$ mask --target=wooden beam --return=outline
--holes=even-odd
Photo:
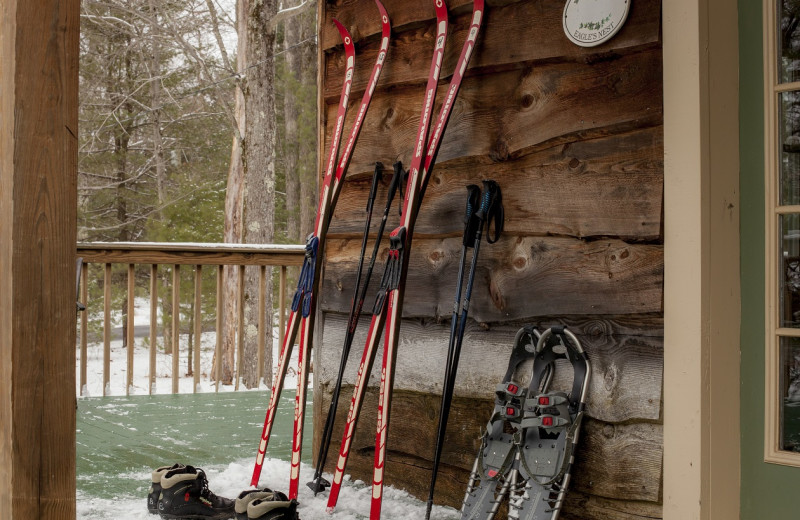
[[[0,519],[75,519],[75,350],[76,346],[75,275],[79,2],[75,0],[41,0],[37,1],[3,0],[0,4],[0,288],[0,476]]]

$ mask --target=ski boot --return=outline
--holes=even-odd
[[[494,409],[481,440],[481,445],[470,475],[470,479],[461,509],[461,520],[471,520],[493,518],[510,486],[509,474],[514,460],[514,445],[512,432],[518,429],[526,392],[526,388],[515,380],[516,371],[522,363],[534,356],[539,333],[532,328],[525,328],[518,330],[506,373],[497,388]]]
[[[207,478],[204,471],[190,466],[186,466],[168,471],[162,476],[161,483],[162,488],[161,497],[158,503],[159,513],[163,519],[172,520],[204,520],[209,519],[218,520],[235,518],[235,504],[234,500],[218,496],[209,490]]]
[[[250,489],[241,492],[235,500],[235,504],[234,508],[236,516],[236,520],[247,520],[247,509],[249,504],[254,501],[260,499],[271,499],[275,493],[270,488],[265,488],[261,489]]]
[[[537,343],[532,376],[524,403],[520,428],[515,435],[516,454],[509,500],[509,519],[520,520],[557,520],[570,479],[570,473],[578,440],[579,432],[584,413],[586,394],[591,372],[589,361],[578,340],[565,326],[549,328],[541,334]],[[556,367],[556,360],[565,359],[571,363],[573,374],[572,387],[569,392],[553,390],[549,387]]]
[[[171,470],[180,468],[185,466],[182,464],[177,463],[171,466],[166,466],[160,467],[153,471],[151,475],[151,484],[149,490],[147,507],[150,514],[158,514],[158,503],[161,493],[162,488],[161,485],[161,477],[166,473]]]
[[[300,520],[296,511],[298,503],[295,499],[289,500],[287,496],[280,492],[275,492],[268,497],[258,498],[249,503],[247,507],[247,520]]]

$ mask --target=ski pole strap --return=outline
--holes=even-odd
[[[312,234],[309,237],[306,244],[305,257],[298,283],[298,290],[295,296],[292,307],[295,312],[298,308],[300,295],[302,295],[302,317],[307,318],[310,313],[312,295],[312,291],[316,262],[319,241],[318,237]]]
[[[502,202],[502,193],[498,183],[492,180],[484,180],[484,199],[487,203],[484,213],[484,217],[487,223],[487,242],[491,244],[497,242],[499,239],[504,227],[504,208]]]
[[[476,185],[471,184],[466,187],[468,191],[464,221],[463,247],[474,247],[477,233],[481,223],[477,213],[481,204],[481,189]]]
[[[387,282],[389,291],[398,289],[401,276],[403,257],[407,231],[405,227],[401,226],[390,233],[390,246],[389,257],[387,263],[387,270],[389,270]]]

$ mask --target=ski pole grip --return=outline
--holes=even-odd
[[[401,180],[403,176],[403,171],[402,164],[399,160],[393,164],[394,173],[388,189],[387,201],[392,201],[400,184]]]
[[[476,212],[481,202],[481,189],[476,185],[467,185],[468,194],[464,222],[464,231],[462,241],[463,247],[474,247],[475,239],[479,223]]]
[[[485,192],[489,193],[488,204],[486,208],[485,216],[487,223],[487,243],[496,243],[499,239],[504,227],[504,209],[502,201],[502,193],[498,183],[492,180],[483,180]],[[493,229],[494,233],[489,232]]]

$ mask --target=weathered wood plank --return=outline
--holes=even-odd
[[[588,392],[587,413],[592,417],[610,423],[638,420],[660,421],[663,371],[663,338],[657,335],[648,336],[646,331],[634,330],[624,331],[615,319],[595,319],[588,321],[570,320],[570,327],[580,339],[591,360],[593,375]],[[401,347],[398,351],[396,388],[441,396],[450,326],[448,320],[441,323],[408,319],[401,326]],[[455,391],[458,396],[492,400],[495,386],[502,378],[518,327],[507,324],[493,324],[489,330],[470,321],[465,334]],[[322,348],[317,350],[315,377],[323,389],[331,388],[337,377],[347,316],[328,313],[325,317]],[[369,322],[362,319],[348,359],[344,383],[354,385]],[[554,383],[568,389],[572,372],[567,366],[559,364]],[[378,386],[382,351],[378,352],[370,379],[371,385]],[[521,368],[519,382],[527,385],[530,378],[530,364]],[[595,334],[599,327],[606,328],[606,333]]]
[[[566,504],[559,518],[563,520],[650,520],[662,518],[662,505],[659,503],[609,499],[590,495],[573,490],[569,490],[566,499]]]
[[[559,315],[636,314],[662,311],[663,262],[662,245],[629,244],[613,238],[588,242],[569,238],[545,237],[507,237],[494,244],[481,247],[470,307],[470,317],[480,322],[527,320],[537,316]],[[416,237],[412,248],[403,313],[405,317],[438,317],[451,315],[461,243],[458,238],[426,239]],[[326,278],[322,288],[320,304],[323,311],[345,313],[349,311],[360,243],[357,239],[329,242],[326,248]],[[373,286],[367,294],[375,295],[381,276],[373,276]],[[384,247],[377,272],[382,274],[382,264],[387,252]]]
[[[659,500],[662,458],[660,425],[641,423],[609,425],[588,418],[584,424],[573,476],[573,490],[607,498],[655,502]],[[438,420],[439,396],[396,389],[392,399],[386,470],[386,482],[418,496],[426,496]],[[484,399],[468,399],[457,396],[453,401],[437,486],[437,503],[456,506],[460,504],[479,443],[480,431],[491,413],[492,401]],[[373,466],[377,402],[377,389],[370,389],[367,393],[354,438],[346,472],[354,478],[370,481]],[[340,406],[334,429],[332,450],[337,451],[348,409]],[[328,410],[330,394],[324,393],[322,408]],[[347,387],[342,390],[346,400],[353,388]],[[331,470],[336,458],[331,456],[327,470]]]
[[[442,165],[450,160],[479,157],[495,162],[501,162],[561,143],[569,143],[662,124],[661,49],[649,49],[613,60],[593,64],[577,63],[551,63],[481,75],[468,75],[463,82],[438,154],[437,164]],[[389,95],[376,95],[365,118],[358,143],[354,150],[349,170],[350,174],[372,172],[376,160],[390,166],[397,159],[409,164],[418,125],[422,91],[420,87],[398,88]],[[335,121],[336,101],[331,100],[325,107],[327,121]],[[441,102],[447,84],[441,84],[437,99]],[[351,110],[344,127],[350,127],[355,112]],[[324,150],[329,148],[330,132],[326,131]]]
[[[521,236],[551,234],[580,237],[611,236],[640,241],[658,240],[661,235],[663,176],[663,128],[659,126],[548,148],[525,156],[519,159],[493,164],[485,160],[470,163],[457,161],[442,164],[434,169],[415,227],[415,236],[461,236],[466,195],[465,185],[480,184],[482,179],[493,178],[500,182],[505,210],[505,230],[507,234]],[[371,175],[349,175],[338,202],[336,212],[329,231],[329,238],[360,237],[363,231],[364,207],[371,185]],[[385,163],[386,175],[375,206],[382,211],[386,203],[386,191],[391,178],[391,165]],[[390,228],[399,221],[395,209],[391,213]],[[400,202],[394,201],[395,208]]]
[[[94,263],[174,264],[179,265],[274,265],[297,266],[302,265],[305,253],[305,247],[301,245],[255,245],[233,244],[137,243],[124,242],[120,243],[79,243],[77,249],[77,255],[83,257],[85,262]]]
[[[12,0],[0,4],[0,160],[0,284],[3,294],[0,300],[0,380],[0,518],[75,519],[75,382],[76,310],[75,262],[77,169],[79,4],[78,0],[28,2]]]
[[[617,57],[648,45],[657,45],[660,40],[660,0],[640,0],[633,3],[625,26],[611,41],[594,48],[584,48],[572,44],[562,32],[563,2],[487,2],[484,24],[470,68],[474,70],[517,66],[520,62],[554,61],[580,61],[589,62]],[[426,80],[435,39],[433,3],[428,0],[386,0],[385,5],[392,20],[394,36],[379,86],[381,90],[389,85],[422,83]],[[336,5],[326,4],[323,19],[337,18],[349,28],[357,45],[356,60],[368,63],[378,53],[380,25],[376,9],[366,8],[362,2],[340,2]],[[326,97],[337,96],[342,82],[344,62],[340,38],[333,24],[327,21],[320,26],[321,48],[326,51],[324,93]],[[448,3],[450,14],[449,32],[441,78],[447,78],[451,75],[471,20],[472,2],[458,0]],[[357,93],[365,90],[370,67],[356,67],[352,91]]]

